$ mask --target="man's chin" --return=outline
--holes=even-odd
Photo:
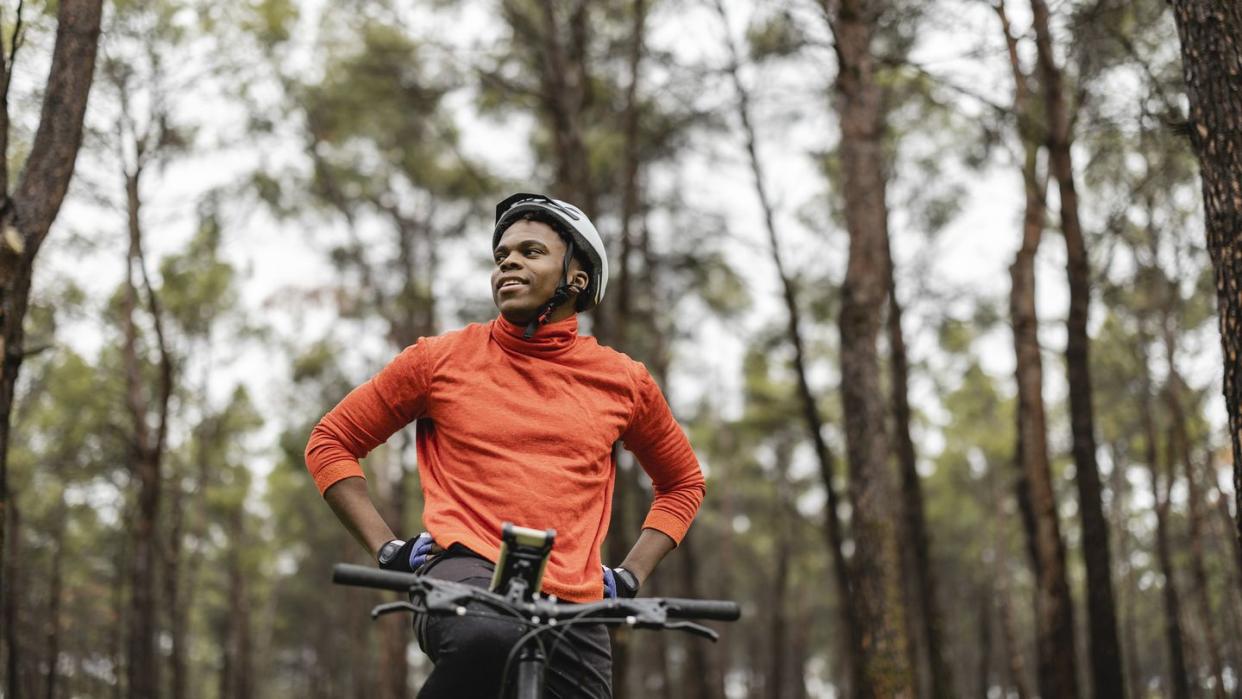
[[[508,306],[504,304],[498,304],[498,309],[503,317],[509,322],[515,325],[524,326],[536,318],[537,308],[516,308]]]

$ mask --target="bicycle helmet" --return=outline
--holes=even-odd
[[[536,193],[516,193],[497,204],[495,224],[492,241],[492,249],[496,248],[504,231],[524,213],[534,211],[549,215],[560,224],[558,232],[566,241],[568,247],[564,258],[562,279],[551,299],[543,305],[524,333],[528,339],[540,325],[546,323],[553,310],[570,298],[568,279],[569,266],[576,249],[588,259],[590,281],[587,288],[578,294],[576,311],[586,311],[599,304],[604,297],[608,279],[608,266],[607,255],[602,239],[593,224],[580,209],[569,203]]]

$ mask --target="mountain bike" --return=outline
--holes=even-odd
[[[499,695],[500,699],[543,699],[544,672],[548,659],[552,658],[567,629],[576,624],[597,623],[643,629],[684,631],[714,641],[718,639],[717,632],[692,620],[737,621],[741,611],[734,601],[643,597],[628,599],[616,598],[588,603],[562,603],[553,598],[531,593],[528,579],[518,575],[508,578],[504,594],[456,582],[350,564],[336,564],[332,581],[338,584],[406,592],[410,600],[379,604],[371,610],[372,620],[386,614],[406,612],[431,615],[488,617],[516,621],[528,629],[513,646],[505,663]],[[507,694],[512,669],[516,672],[515,694]],[[541,568],[542,561],[531,561]]]

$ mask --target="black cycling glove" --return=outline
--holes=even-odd
[[[407,541],[396,539],[388,542],[381,547],[378,556],[378,563],[380,568],[399,572],[415,572],[425,563],[434,543],[430,534],[422,531],[415,539]]]

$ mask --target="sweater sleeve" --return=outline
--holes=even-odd
[[[421,339],[415,344],[410,346],[373,377],[353,390],[319,421],[312,431],[305,452],[306,465],[321,494],[337,481],[351,477],[366,477],[358,461],[406,425],[423,416],[426,412],[430,370],[428,341]]]
[[[679,544],[687,531],[703,500],[705,493],[705,483],[700,466],[685,434],[674,418],[661,391],[645,368],[638,364],[636,405],[634,414],[622,437],[625,447],[634,454],[652,480],[654,495],[652,504],[643,526],[666,534]]]

